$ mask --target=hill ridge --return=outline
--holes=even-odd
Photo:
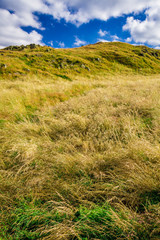
[[[4,49],[0,50],[0,78],[12,78],[21,77],[29,75],[36,75],[52,77],[56,78],[59,75],[65,75],[67,79],[71,79],[75,76],[80,74],[82,76],[88,75],[111,74],[119,73],[124,74],[132,73],[149,74],[160,73],[160,51],[144,46],[134,46],[126,43],[118,42],[109,42],[105,43],[98,43],[71,49],[56,49],[51,47],[32,44],[25,46],[10,46]]]

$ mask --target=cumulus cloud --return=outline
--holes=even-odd
[[[137,43],[147,43],[154,46],[160,45],[160,30],[159,32],[160,26],[160,3],[155,6],[150,7],[152,8],[147,9],[145,13],[146,15],[146,19],[142,21],[139,20],[132,17],[127,18],[127,22],[126,23],[123,27],[123,30],[127,30],[130,32],[131,36],[131,40],[135,41]]]
[[[52,15],[54,19],[60,20],[63,19],[67,22],[69,22],[78,26],[84,23],[87,23],[91,20],[96,19],[106,21],[110,18],[113,17],[123,16],[125,14],[133,14],[134,17],[129,17],[123,29],[128,30],[131,34],[132,39],[136,42],[146,42],[153,45],[160,44],[160,35],[158,32],[160,25],[160,4],[159,0],[88,0],[90,1],[82,0],[13,0],[0,0],[0,26],[1,30],[0,41],[0,46],[5,46],[15,44],[25,44],[33,42],[36,43],[42,43],[42,35],[39,34],[36,29],[43,30],[41,24],[35,14],[35,13]],[[135,18],[134,14],[145,10],[146,20],[142,21]],[[21,28],[28,26],[33,27],[35,30],[28,33]],[[102,30],[98,33],[102,38],[108,33]],[[75,44],[79,43],[77,40]]]
[[[108,32],[104,30],[104,31],[100,29],[98,33],[101,37],[103,37],[107,35],[108,33]]]
[[[132,38],[130,37],[129,37],[124,41],[128,43],[132,42]]]
[[[38,29],[43,29],[40,22],[37,19],[33,13],[35,11],[42,11],[43,8],[46,9],[45,5],[39,0],[30,1],[20,0],[15,1],[9,0],[1,0],[0,3],[0,33],[1,31],[0,38],[0,47],[2,48],[11,45],[22,45],[22,44],[26,45],[31,43],[42,44],[42,35],[40,34],[35,30],[33,30],[29,33],[23,30],[21,27],[25,27],[29,26]]]
[[[81,46],[86,44],[86,41],[80,40],[76,35],[74,45],[77,46]]]
[[[67,22],[71,22],[77,25],[78,25],[89,22],[90,20],[97,19],[105,21],[109,19],[111,17],[116,17],[120,16],[124,14],[128,14],[134,12],[138,12],[143,10],[153,5],[153,0],[112,0],[114,1],[106,0],[92,0],[88,1],[84,0],[57,0],[59,1],[51,0],[46,0],[50,6],[49,5],[49,10],[50,14],[54,16],[54,18],[59,19],[64,18]],[[155,0],[156,3],[159,0]]]
[[[39,29],[41,28],[41,24],[37,19],[33,13],[36,12],[47,12],[47,8],[46,4],[43,3],[43,0],[27,0],[29,1],[23,0],[1,0],[0,3],[0,9],[5,9],[13,12],[14,14],[14,16],[17,20],[17,25],[22,26],[31,26]]]
[[[138,20],[133,17],[127,19],[127,23],[125,25],[123,29],[130,31],[131,37],[127,40],[142,43],[147,43],[153,45],[160,45],[160,34],[159,30],[160,26],[160,0],[111,0],[113,1],[107,0],[92,0],[88,1],[84,0],[61,0],[55,1],[51,0],[47,0],[50,5],[50,13],[54,18],[59,19],[64,18],[66,22],[70,22],[78,26],[84,23],[88,23],[90,20],[97,19],[105,21],[112,17],[117,17],[122,16],[125,14],[135,14],[145,10],[146,20],[142,21]],[[102,38],[107,35],[107,32],[100,29],[99,34]],[[112,41],[118,41],[119,39],[115,37]]]
[[[96,39],[99,41],[97,42],[110,42],[108,41],[116,42],[122,40],[116,35],[112,35],[108,32],[106,31],[102,31],[101,28],[99,32],[98,32],[101,37],[105,37],[107,34],[107,39],[101,38]]]
[[[21,23],[20,25],[21,20],[17,15],[12,13],[12,15],[9,11],[2,9],[0,9],[0,30],[1,34],[0,35],[0,42],[1,48],[3,48],[10,45],[26,45],[30,43],[32,43],[41,44],[42,36],[34,30],[29,33],[28,33],[20,28]]]
[[[159,50],[160,48],[160,46],[157,46],[154,48]]]
[[[65,43],[64,42],[60,42],[57,44],[61,47],[59,48],[64,48],[65,47]]]
[[[49,41],[51,42],[47,42],[53,47],[53,41]]]
[[[112,35],[114,36],[111,36],[113,42],[121,41],[120,40],[120,38],[116,35]]]
[[[104,39],[99,39],[101,38],[97,39],[99,43],[100,42],[110,42]]]

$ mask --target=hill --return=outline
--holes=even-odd
[[[138,240],[158,240],[160,235],[160,129],[160,103],[159,99],[160,79],[160,51],[141,46],[134,46],[122,43],[101,43],[73,49],[56,49],[33,45],[17,47],[12,46],[0,51],[0,61],[1,65],[0,76],[0,239],[9,240],[47,239],[54,240],[112,240],[117,239]]]
[[[44,47],[32,44],[27,46],[19,46],[21,47],[12,46],[0,51],[0,76],[3,78],[10,78],[23,77],[29,75],[47,76],[53,78],[61,77],[60,78],[72,79],[75,75],[80,76],[93,75],[109,73],[113,74],[118,73],[138,73],[145,74],[160,73],[160,51],[158,50],[151,49],[145,46],[135,46],[124,43],[116,42],[118,43],[101,43],[73,49],[55,49],[45,46]]]

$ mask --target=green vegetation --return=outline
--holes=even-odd
[[[160,103],[159,99],[160,81],[160,58],[160,52],[143,46],[137,47],[121,43],[102,43],[75,49],[55,49],[33,45],[25,47],[11,47],[0,51],[0,147],[0,240],[35,240],[39,239],[60,240],[112,240],[117,239],[138,240],[160,240],[160,113]]]
[[[84,47],[72,49],[55,49],[46,46],[44,47],[37,45],[38,46],[32,44],[27,46],[16,47],[12,46],[0,51],[0,78],[7,79],[21,78],[25,79],[27,75],[31,77],[36,74],[39,77],[46,77],[55,79],[60,78],[68,80],[74,80],[75,76],[80,77],[93,76],[98,75],[102,76],[109,73],[113,75],[114,73],[125,74],[147,74],[160,73],[160,51],[143,46],[134,46],[127,44],[118,42],[116,43],[98,43],[94,45],[89,45]]]

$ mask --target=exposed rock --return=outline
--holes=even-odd
[[[66,61],[62,61],[61,59],[58,59],[58,65],[61,66],[59,67],[63,69],[68,67],[68,65]]]
[[[1,68],[7,68],[7,65],[2,63],[0,65]]]
[[[101,59],[99,58],[94,59],[97,60],[99,62],[101,62]]]
[[[90,68],[88,67],[86,67],[86,70],[90,71]]]
[[[60,63],[60,68],[62,68],[63,70],[64,66],[63,63]]]
[[[86,66],[84,65],[86,64],[81,64],[81,68],[85,69],[89,71],[90,71],[90,68]]]
[[[24,71],[29,72],[30,72],[30,69],[26,68],[23,68]]]
[[[83,64],[81,64],[81,68],[86,69],[86,66]]]
[[[19,51],[23,51],[26,47],[23,45],[21,45],[18,49]]]
[[[36,44],[31,44],[29,45],[30,49],[35,49],[36,48]]]
[[[26,48],[28,47],[26,46],[22,45],[20,46],[10,46],[5,48],[5,50],[18,51],[22,51]]]

